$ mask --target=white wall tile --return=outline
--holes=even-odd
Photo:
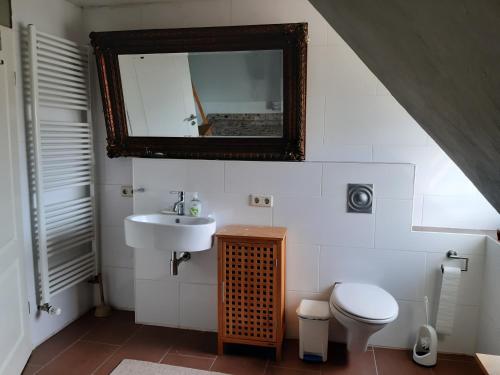
[[[231,161],[226,163],[225,186],[227,192],[249,193],[260,193],[288,195],[299,195],[312,196],[321,194],[321,185],[322,165],[318,163],[262,162],[245,162]]]
[[[443,336],[439,337],[439,351],[455,353],[462,353],[470,355],[474,355],[476,346],[478,323],[479,325],[479,308],[475,306],[461,306],[456,309],[455,321],[452,335]]]
[[[132,160],[129,158],[108,158],[106,152],[106,144],[102,142],[98,142],[94,145],[97,152],[96,158],[100,161],[97,165],[97,183],[103,185],[132,185]]]
[[[324,165],[322,191],[323,195],[346,196],[347,188],[347,183],[365,183],[374,185],[374,196],[378,198],[409,199],[413,197],[414,167],[408,164],[389,164],[333,163],[328,163]]]
[[[143,9],[138,7],[122,6],[115,6],[113,7],[106,7],[86,8],[83,10],[84,14],[84,26],[87,32],[87,34],[92,31],[108,31],[134,29],[141,29]]]
[[[500,228],[500,216],[487,200],[481,196],[459,196],[455,197],[447,196],[424,195],[423,202],[423,208],[422,225],[432,227],[443,227],[447,226],[453,228],[476,229],[486,230]],[[463,212],[467,212],[466,216]]]
[[[170,259],[171,253],[167,251],[161,251],[153,249],[135,249],[135,279],[160,280],[172,280],[170,273]]]
[[[306,148],[307,160],[310,161],[321,161],[344,162],[372,162],[372,145],[346,145],[338,143],[332,143],[326,144],[326,143],[310,152]]]
[[[137,279],[160,280],[174,280],[191,283],[217,284],[217,249],[215,248],[205,251],[191,253],[191,258],[188,262],[182,263],[179,267],[179,276],[170,276],[170,261],[171,253],[168,251],[160,251],[153,249],[135,249],[135,276]]]
[[[306,131],[306,160],[311,161],[322,161],[321,154],[323,150],[324,134],[324,117],[326,96],[307,96]]]
[[[500,311],[500,289],[498,286],[500,283],[500,242],[488,237],[487,241],[482,284],[482,290],[480,312],[478,319],[477,352],[500,355],[500,316],[497,311]]]
[[[142,27],[147,28],[172,28],[195,27],[221,26],[230,25],[231,9],[231,0],[195,0],[193,1],[187,1],[165,2],[153,4],[148,4],[143,7],[143,16]]]
[[[412,225],[415,226],[422,226],[423,206],[423,195],[414,195],[413,199],[412,220]]]
[[[160,190],[167,194],[171,190],[182,190],[191,192],[200,191],[214,191],[219,192],[224,190],[224,162],[220,161],[196,160],[156,159],[149,159],[133,158],[134,174],[134,181],[135,187],[143,187],[147,190]],[[154,173],[150,172],[154,169]]]
[[[133,213],[133,202],[132,198],[122,197],[121,192],[120,185],[101,185],[99,188],[99,204],[100,224],[103,226],[124,226],[123,222],[124,218]]]
[[[95,143],[94,148],[101,147],[99,144],[107,144],[107,137],[106,124],[102,104],[102,100],[100,90],[99,83],[96,78],[92,82],[92,91],[93,125],[93,138]],[[96,62],[92,60],[91,65],[91,73],[93,77],[97,77],[98,77]],[[97,163],[98,165],[104,161],[100,157],[100,153],[96,153]]]
[[[412,200],[401,200],[377,199],[375,245],[377,248],[409,250],[418,251],[437,252],[445,254],[450,249],[460,249],[460,254],[473,254],[484,255],[485,237],[480,235],[443,233],[412,231],[411,226]]]
[[[261,24],[274,23],[309,22],[309,32],[310,42],[312,45],[319,44],[326,44],[326,37],[328,24],[315,8],[308,2],[300,0],[275,0],[271,1],[261,0],[254,0],[250,1],[242,0],[232,0],[232,21],[233,25]]]
[[[134,310],[135,305],[134,296],[134,280],[133,269],[113,267],[103,267],[103,279],[107,301],[113,308],[128,310]]]
[[[213,214],[217,222],[217,227],[219,228],[225,225],[234,224],[261,225],[272,225],[272,218],[273,208],[249,206],[249,195],[242,193],[235,194],[229,193],[209,193],[204,195],[205,199],[204,209],[206,214]]]
[[[417,165],[417,181],[415,189],[417,194],[446,195],[471,195],[478,194],[477,190],[451,159],[435,144],[431,145],[419,146],[383,145],[385,146],[374,145],[374,161],[381,162],[395,162],[412,163]]]
[[[376,333],[370,338],[369,343],[373,345],[400,348],[408,348],[413,347],[417,330],[420,325],[425,324],[425,310],[423,302],[418,302],[398,300],[399,310],[398,318],[393,322],[389,324],[380,331]]]
[[[287,243],[286,256],[286,289],[292,291],[314,292],[318,292],[319,280],[319,257],[320,251],[319,246]]]
[[[101,246],[102,262],[104,266],[132,268],[134,267],[134,250],[125,244],[124,227],[122,226],[110,227],[103,227],[100,234],[101,240]]]
[[[476,346],[476,352],[488,354],[492,354],[497,355],[500,353],[500,330],[493,324],[492,320],[481,315],[479,322],[478,334],[477,335],[478,338]]]
[[[426,258],[426,253],[365,249],[361,249],[342,247],[322,247],[320,259],[320,292],[329,291],[335,282],[360,282],[378,285],[386,290],[398,299],[415,300],[423,299],[425,290]]]
[[[494,240],[489,240],[488,243],[487,252],[485,257],[484,274],[482,287],[483,289],[481,304],[482,316],[481,320],[486,319],[490,320],[491,322],[490,328],[496,330],[500,330],[500,317],[498,313],[500,310],[500,289],[498,286],[500,283],[500,261],[497,259],[500,252],[500,243],[493,244]]]
[[[328,27],[327,34],[327,45],[338,44],[346,46],[343,48],[349,48],[348,46],[341,36],[337,33],[333,27]]]
[[[186,263],[180,265],[178,278],[181,282],[186,283],[206,284],[215,285],[217,284],[217,249],[215,245],[211,250],[191,253],[191,259]]]
[[[136,304],[135,308],[136,322],[140,323],[155,324],[165,326],[179,327],[179,282],[170,280],[148,280],[136,279],[135,283],[136,291]]]
[[[155,189],[148,187],[144,187],[143,184],[134,182],[134,189],[145,188],[145,192],[135,192],[133,198],[134,214],[145,214],[159,211],[164,209],[172,211],[174,203],[178,200],[178,194],[171,194],[169,188],[163,189]],[[203,200],[203,196],[199,198]]]
[[[325,97],[325,105],[326,103],[326,96],[329,92],[329,82],[325,79],[328,73],[329,65],[327,59],[325,58],[328,51],[333,48],[329,46],[318,46],[312,45],[308,46],[307,63],[307,96],[316,98],[319,97]],[[324,117],[324,111],[321,115]]]
[[[374,145],[374,161],[381,162],[410,162],[416,164],[415,194],[420,198],[419,202],[422,213],[420,224],[414,220],[414,224],[427,226],[472,229],[496,229],[500,222],[500,216],[479,192],[477,189],[456,165],[437,145],[434,141],[429,140],[425,146],[418,146],[414,147],[394,145],[384,146]],[[423,217],[427,218],[424,224]]]
[[[348,97],[351,103],[355,102],[357,97],[366,96],[371,97],[375,95],[378,81],[371,71],[367,68],[353,51],[344,44],[336,44],[338,45],[318,46],[313,45],[308,48],[308,95],[319,96],[327,96],[334,95],[340,97]],[[327,98],[327,115],[329,108],[329,101]],[[325,122],[327,126],[330,126],[329,122]]]
[[[186,283],[181,283],[180,288],[180,326],[184,328],[217,331],[217,285],[190,284]]]
[[[425,145],[427,138],[426,134],[403,108],[392,97],[368,95],[358,95],[352,96],[341,93],[328,93],[327,98],[325,120],[325,143],[353,144],[413,145]]]
[[[310,197],[300,197],[300,199],[289,197],[275,196],[274,206],[273,225],[288,227],[289,242],[360,247],[374,247],[375,215],[366,214],[346,213],[346,207],[345,196],[324,198]]]

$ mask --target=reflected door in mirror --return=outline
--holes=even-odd
[[[182,137],[187,136],[198,136],[198,129],[195,119],[195,104],[192,92],[191,79],[187,53],[179,53],[175,54],[121,55],[119,59],[128,130],[130,136]]]
[[[118,55],[125,106],[128,134],[133,137],[255,137],[278,138],[283,137],[283,58],[282,50],[255,50],[249,51],[169,53]]]

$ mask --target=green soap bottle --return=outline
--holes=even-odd
[[[201,216],[202,206],[201,202],[198,197],[198,193],[196,191],[194,194],[193,192],[193,197],[190,203],[190,215],[195,217],[199,217]]]

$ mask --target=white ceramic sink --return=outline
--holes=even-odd
[[[208,217],[196,217],[172,215],[168,215],[157,213],[152,214],[134,215],[126,217],[124,221],[125,229],[125,237],[127,245],[135,248],[151,248],[162,251],[193,252],[208,250],[212,247],[213,237],[216,227],[216,223],[215,219]]]

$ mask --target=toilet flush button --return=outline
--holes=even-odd
[[[373,193],[373,184],[348,184],[347,191],[347,212],[354,213],[372,213]]]

